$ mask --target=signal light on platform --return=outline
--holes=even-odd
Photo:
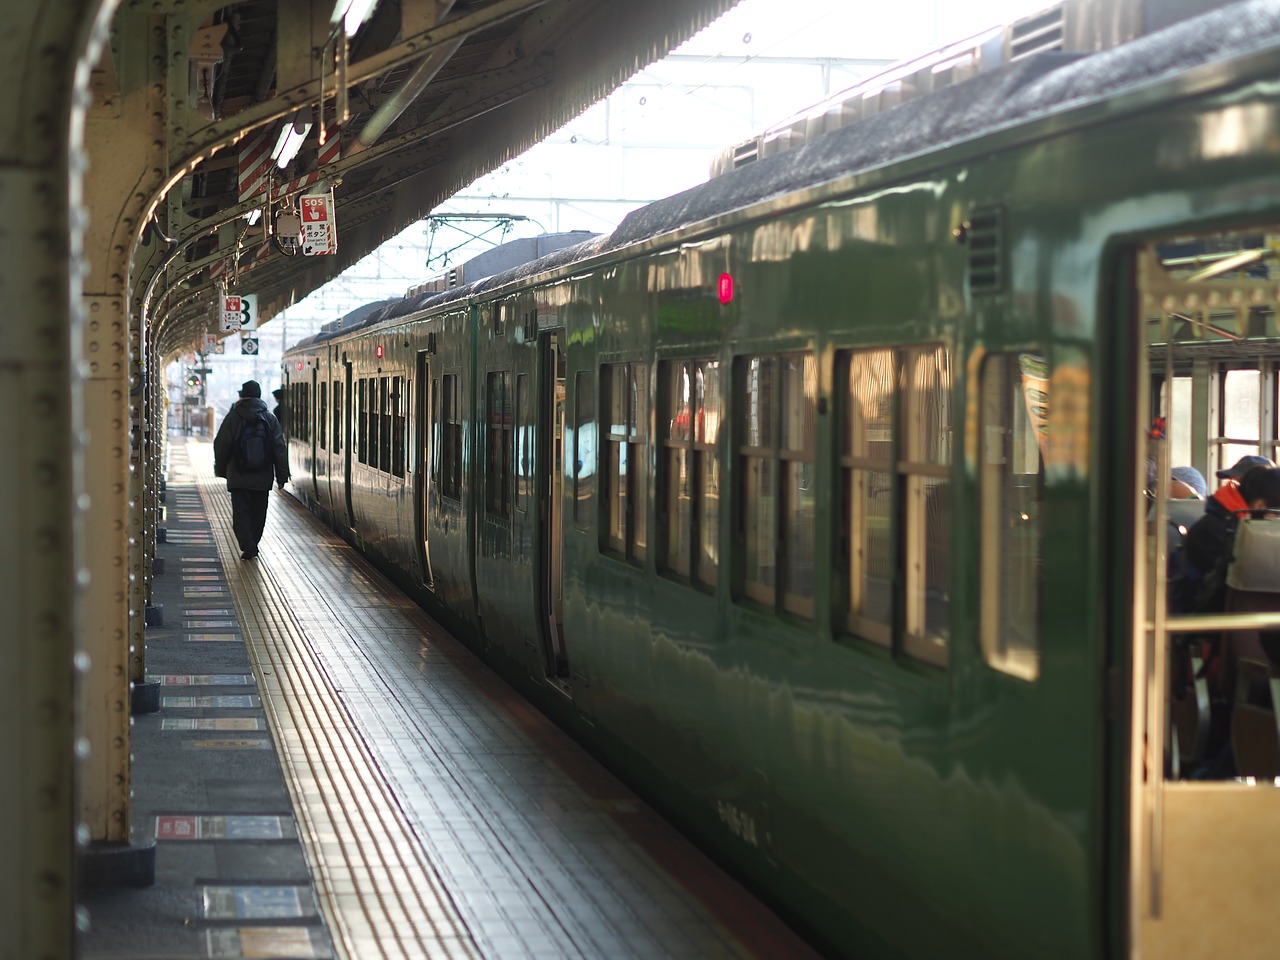
[[[727,273],[721,273],[718,279],[717,291],[719,302],[723,305],[727,304],[733,299],[734,293],[734,280],[731,274]]]
[[[185,383],[188,387],[197,388],[201,385],[200,377],[194,373],[189,373],[186,377]]]
[[[382,359],[384,352],[383,345],[379,344],[375,346],[375,355],[377,359]]]

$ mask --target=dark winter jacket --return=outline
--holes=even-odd
[[[1206,503],[1204,514],[1188,531],[1182,543],[1181,584],[1176,584],[1172,578],[1170,586],[1174,612],[1209,613],[1224,609],[1226,596],[1225,571],[1230,559],[1229,553],[1239,518],[1248,513],[1248,505],[1240,494],[1236,483],[1223,484]],[[1171,570],[1178,566],[1171,557]]]
[[[242,398],[234,404],[220,426],[214,441],[214,475],[227,479],[227,489],[244,489],[269,491],[274,481],[284,485],[290,478],[287,447],[280,424],[268,410],[265,402],[259,398]],[[274,441],[274,462],[261,470],[245,473],[238,468],[236,461],[237,440],[245,422],[259,415],[265,416]]]

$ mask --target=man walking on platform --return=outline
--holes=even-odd
[[[239,394],[241,399],[234,404],[220,426],[214,441],[214,475],[226,479],[233,510],[233,530],[242,551],[240,559],[251,560],[259,555],[258,545],[264,529],[273,477],[281,489],[290,478],[286,444],[280,424],[261,398],[261,386],[251,379],[243,384]]]

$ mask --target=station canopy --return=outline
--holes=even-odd
[[[109,105],[122,77],[140,70],[125,58],[151,50],[163,30],[171,55],[166,77],[169,164],[180,176],[157,207],[135,262],[147,287],[146,314],[163,327],[169,344],[206,330],[217,300],[227,290],[256,294],[259,323],[306,296],[478,178],[537,143],[636,72],[691,37],[737,0],[380,0],[257,0],[220,6],[171,0],[159,3],[122,3],[113,25],[111,53],[95,73],[95,106]],[[311,256],[287,239],[295,226],[287,217],[302,215],[332,194],[337,252]],[[156,230],[165,242],[146,252]],[[313,223],[301,235],[319,238]]]

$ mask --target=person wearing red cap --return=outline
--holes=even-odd
[[[1280,509],[1280,470],[1265,458],[1247,455],[1230,468],[1218,471],[1217,475],[1227,481],[1206,502],[1204,515],[1189,529],[1183,542],[1181,570],[1184,582],[1177,585],[1178,595],[1175,599],[1175,612],[1220,612],[1225,604],[1225,559],[1240,518],[1251,513]],[[1176,586],[1171,579],[1171,591]]]

